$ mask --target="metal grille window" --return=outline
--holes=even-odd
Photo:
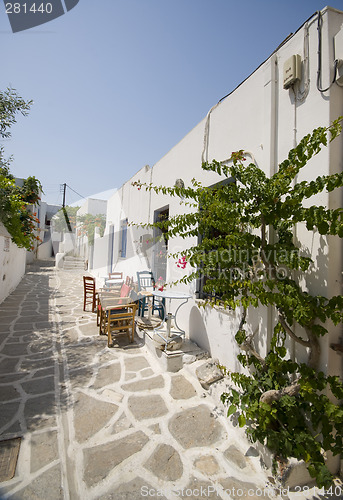
[[[200,276],[197,280],[196,287],[196,294],[197,298],[202,299],[213,299],[220,300],[222,297],[214,292],[204,291],[204,286],[209,284],[211,277],[205,275],[201,270],[201,263],[199,266]],[[235,180],[232,176],[219,183],[217,183],[208,187],[215,190],[225,185],[235,183]],[[218,231],[219,230],[211,227],[207,229],[209,231],[207,236],[211,239],[222,236],[225,234]],[[204,235],[199,233],[198,240],[199,245],[202,242]],[[207,252],[210,253],[211,249]],[[202,208],[200,205],[200,211]]]

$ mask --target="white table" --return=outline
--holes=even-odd
[[[166,291],[152,291],[151,293],[153,296],[165,299],[165,302],[169,301],[169,307],[165,304],[164,316],[164,320],[160,326],[154,329],[154,333],[155,333],[161,338],[165,341],[165,350],[167,349],[168,343],[170,343],[173,337],[182,337],[185,335],[185,331],[181,329],[178,325],[177,320],[177,314],[181,306],[187,303],[192,296],[190,294],[181,292],[165,290]],[[172,300],[177,300],[182,301],[178,306],[174,314],[166,311],[170,309]],[[166,330],[163,328],[166,321]],[[174,326],[172,326],[172,319],[174,322]]]
[[[110,288],[115,286],[120,287],[125,282],[121,279],[115,278],[110,279],[105,277],[104,280],[104,286]]]

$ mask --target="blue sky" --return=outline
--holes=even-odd
[[[5,12],[4,2],[0,2],[0,32],[1,56],[0,90],[13,86],[23,98],[35,100],[27,118],[19,116],[17,124],[12,128],[12,139],[3,143],[8,156],[13,154],[12,173],[19,177],[35,176],[42,182],[45,193],[44,199],[50,203],[61,203],[60,185],[66,183],[81,196],[91,196],[101,191],[120,186],[145,164],[153,165],[202,119],[219,99],[230,92],[260,65],[291,32],[295,32],[315,11],[323,8],[328,2],[316,0],[243,0],[239,2],[230,0],[79,0],[78,5],[61,17],[39,27],[13,34]],[[67,203],[71,204],[79,198],[74,192],[67,189]],[[343,10],[343,0],[331,0],[330,6]]]

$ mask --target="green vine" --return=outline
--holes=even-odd
[[[41,183],[34,177],[29,177],[25,179],[22,188],[15,184],[14,176],[10,172],[11,157],[7,159],[4,156],[4,148],[0,146],[0,220],[4,225],[11,236],[12,241],[18,246],[30,250],[34,249],[36,240],[40,241],[39,237],[36,233],[37,225],[39,221],[36,216],[37,214],[32,211],[31,206],[39,202],[42,191]],[[9,129],[16,121],[16,115],[19,111],[24,117],[28,114],[32,101],[25,101],[18,95],[14,89],[8,89],[0,94],[0,137],[5,138],[11,137],[11,133]]]
[[[230,373],[229,377],[239,390],[231,389],[231,393],[224,393],[221,397],[222,401],[228,405],[228,416],[235,414],[241,427],[247,425],[246,432],[254,442],[258,441],[266,445],[281,461],[289,457],[294,457],[307,463],[310,475],[315,478],[319,487],[329,487],[333,478],[325,464],[325,451],[330,451],[335,455],[342,453],[343,417],[343,410],[340,404],[332,402],[326,394],[328,386],[337,400],[343,400],[343,387],[338,377],[331,376],[326,377],[323,372],[317,372],[304,363],[297,363],[285,358],[286,350],[284,346],[275,343],[261,365],[254,356],[239,355],[238,358],[242,365],[246,367],[253,365],[255,370],[249,375]],[[263,396],[269,393],[273,395],[277,390],[281,397],[264,403]],[[277,338],[275,332],[273,342]]]
[[[328,487],[333,479],[326,465],[326,452],[336,455],[342,454],[343,424],[343,386],[338,377],[326,375],[319,370],[320,350],[319,338],[328,334],[328,326],[341,324],[343,317],[343,295],[328,297],[311,294],[304,284],[307,277],[317,272],[307,249],[298,247],[294,234],[299,223],[310,232],[318,232],[322,237],[343,238],[343,211],[341,207],[333,208],[311,204],[312,197],[324,191],[329,193],[343,186],[343,173],[319,176],[311,181],[297,181],[297,176],[309,161],[341,133],[341,120],[337,119],[330,127],[319,127],[305,137],[280,165],[278,171],[270,178],[254,163],[247,164],[243,150],[232,153],[230,160],[224,164],[215,160],[201,166],[206,171],[215,172],[221,177],[217,185],[207,188],[194,178],[190,187],[179,186],[169,187],[134,182],[137,187],[171,196],[179,196],[186,207],[185,213],[155,224],[143,224],[147,229],[156,226],[167,232],[168,239],[178,235],[186,240],[191,237],[198,242],[180,252],[169,254],[188,264],[188,273],[174,283],[190,283],[196,279],[200,280],[207,295],[204,304],[212,306],[218,305],[235,310],[241,319],[235,338],[241,350],[238,358],[246,373],[230,373],[229,377],[236,387],[222,396],[222,401],[228,405],[228,415],[236,414],[240,426],[245,426],[251,439],[266,444],[280,461],[293,457],[304,460],[310,473],[320,487]],[[258,352],[258,340],[249,327],[249,310],[266,306],[274,312],[275,324],[270,349],[264,359]],[[308,357],[307,363],[292,360],[286,347],[291,339]]]

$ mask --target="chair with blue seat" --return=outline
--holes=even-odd
[[[155,290],[156,285],[155,280],[151,271],[137,271],[138,292],[143,291],[151,292]],[[157,310],[161,319],[163,319],[164,315],[164,299],[157,299],[156,297],[152,297],[152,315],[156,309]],[[139,298],[138,309],[138,315],[144,318],[144,312],[148,311],[149,305],[146,297]]]

